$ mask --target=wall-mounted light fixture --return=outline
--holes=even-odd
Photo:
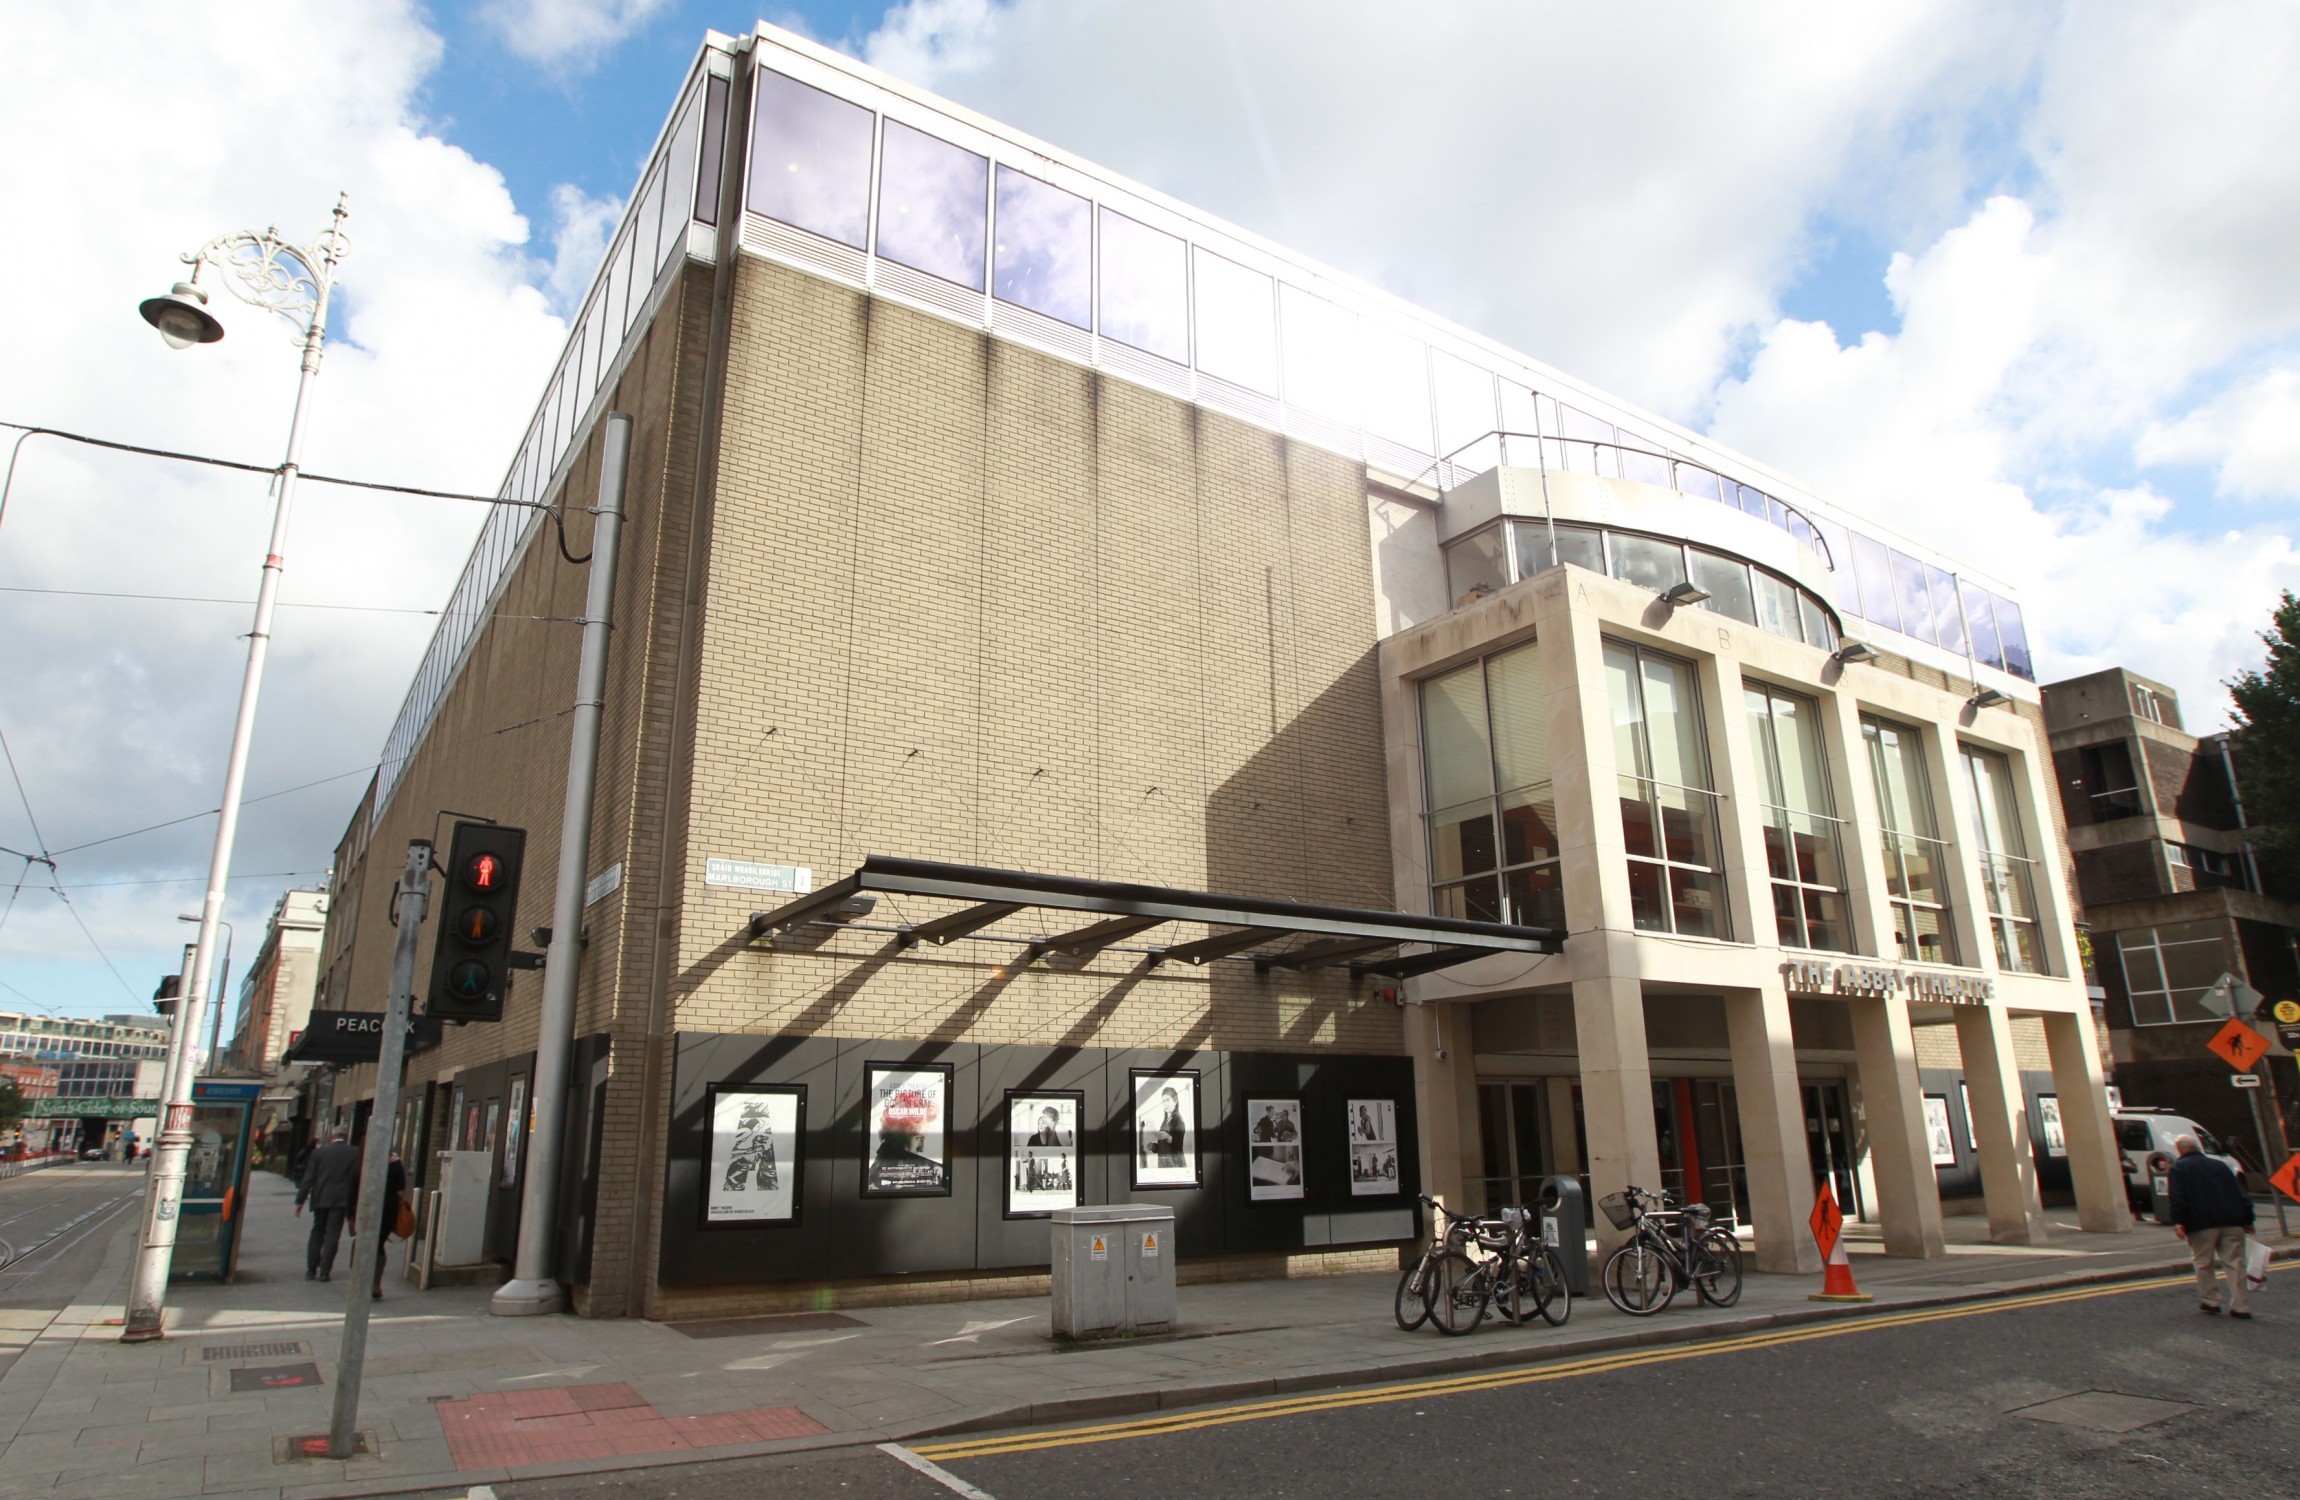
[[[1700,604],[1709,600],[1713,595],[1692,582],[1679,582],[1660,594],[1661,601],[1673,608]]]
[[[2009,695],[1993,687],[1979,687],[1967,701],[1969,706],[1977,710],[2002,706],[2014,701]]]
[[[1842,665],[1870,662],[1879,658],[1880,654],[1872,645],[1858,639],[1846,638],[1832,654],[1832,659]]]

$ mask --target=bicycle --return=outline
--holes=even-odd
[[[1743,1274],[1741,1251],[1731,1230],[1712,1224],[1709,1207],[1697,1203],[1674,1208],[1670,1193],[1655,1194],[1633,1186],[1599,1200],[1599,1206],[1615,1229],[1636,1232],[1607,1259],[1601,1278],[1608,1300],[1626,1315],[1653,1316],[1670,1305],[1678,1291],[1690,1284],[1701,1301],[1716,1307],[1731,1307],[1741,1295]]]
[[[1430,1291],[1433,1268],[1446,1252],[1457,1249],[1474,1233],[1476,1222],[1474,1216],[1455,1214],[1432,1196],[1424,1194],[1418,1199],[1435,1215],[1443,1230],[1426,1244],[1420,1256],[1401,1273],[1394,1300],[1394,1317],[1401,1330],[1412,1333],[1430,1317]]]
[[[1448,1248],[1438,1256],[1425,1290],[1429,1317],[1443,1335],[1460,1336],[1475,1330],[1491,1309],[1511,1324],[1521,1326],[1535,1315],[1551,1326],[1561,1326],[1571,1315],[1571,1294],[1557,1249],[1540,1243],[1532,1215],[1522,1207],[1506,1207],[1493,1217],[1471,1221],[1471,1240],[1485,1254],[1473,1260],[1465,1248]]]

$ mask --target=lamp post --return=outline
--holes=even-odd
[[[283,461],[277,473],[275,513],[260,580],[192,966],[186,974],[171,1036],[166,1088],[121,1340],[135,1342],[159,1339],[190,1144],[192,1053],[207,997],[216,935],[224,905],[248,758],[298,473],[303,426],[322,355],[334,272],[350,247],[342,225],[348,213],[348,194],[340,196],[330,223],[307,249],[271,230],[225,234],[185,257],[192,275],[166,295],[145,300],[138,309],[172,349],[215,342],[224,334],[198,281],[210,266],[241,300],[289,319],[301,332],[301,372]]]
[[[214,1071],[220,1038],[220,1026],[223,1014],[222,997],[228,993],[231,956],[236,935],[232,924],[226,920],[218,923],[224,930],[226,940],[216,985],[218,1003],[211,1009],[208,1040],[205,1056],[198,1068]],[[202,920],[201,915],[178,915],[179,922],[197,923]]]

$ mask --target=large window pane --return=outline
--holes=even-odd
[[[1521,790],[1505,794],[1499,801],[1502,832],[1502,863],[1513,866],[1552,859],[1559,853],[1555,801],[1545,786],[1531,791]]]
[[[1495,525],[1448,545],[1445,551],[1450,596],[1456,606],[1469,602],[1481,589],[1498,590],[1508,584],[1504,534],[1501,526]]]
[[[1433,451],[1426,348],[1420,343],[1370,323],[1364,329],[1365,426],[1369,432],[1426,453]]]
[[[1692,581],[1711,595],[1706,607],[1746,623],[1757,624],[1756,606],[1752,591],[1749,566],[1737,560],[1696,548],[1691,550]]]
[[[1195,324],[1198,368],[1214,376],[1273,396],[1278,393],[1275,288],[1271,278],[1199,248],[1195,252]]]
[[[2034,670],[2021,610],[2017,604],[2000,597],[1995,599],[1995,619],[2003,650],[2005,670],[2025,679],[2034,681]]]
[[[1903,633],[1937,644],[1924,566],[1921,562],[1893,550],[1889,555],[1894,591]]]
[[[702,120],[702,137],[696,167],[692,215],[695,220],[715,227],[719,221],[720,196],[723,182],[728,84],[726,79],[714,76],[707,79]]]
[[[2005,664],[1994,616],[1994,598],[1986,590],[1972,583],[1959,580],[1959,589],[1965,621],[1970,630],[1972,655],[1982,663],[2001,669]]]
[[[1675,486],[1682,493],[1691,497],[1717,501],[1726,499],[1720,480],[1715,473],[1701,467],[1680,462],[1675,467]]]
[[[988,178],[988,159],[890,119],[883,134],[877,251],[880,256],[977,291],[983,290]]]
[[[1665,488],[1671,487],[1670,461],[1664,456],[1644,449],[1625,445],[1618,452],[1620,475],[1623,479]],[[1635,439],[1624,438],[1625,444]]]
[[[1794,640],[1802,639],[1798,592],[1794,586],[1762,570],[1755,570],[1754,584],[1758,623],[1766,631]]]
[[[1655,780],[1707,789],[1708,777],[1693,670],[1689,664],[1641,653],[1641,684],[1645,713],[1645,724]]]
[[[1643,714],[1636,652],[1609,642],[1604,648],[1604,666],[1613,725],[1617,770],[1623,777],[1649,777],[1653,774],[1640,729]]]
[[[763,68],[756,78],[749,204],[750,210],[860,249],[865,245],[868,223],[873,116],[870,110]]]
[[[1882,544],[1862,534],[1851,534],[1850,538],[1857,576],[1860,611],[1863,617],[1890,628],[1900,629],[1900,621],[1893,588],[1889,552]]]
[[[1944,648],[1962,654],[1968,647],[1954,577],[1941,569],[1927,564],[1928,591],[1932,610],[1933,637]]]
[[[1493,375],[1443,352],[1433,352],[1431,361],[1437,409],[1439,452],[1455,453],[1497,429]]]
[[[1523,580],[1565,561],[1601,574],[1605,572],[1603,533],[1592,529],[1563,525],[1555,526],[1556,545],[1553,552],[1551,545],[1551,527],[1547,522],[1518,520],[1511,522],[1518,564],[1518,577]]]
[[[1537,646],[1530,643],[1487,659],[1486,667],[1498,790],[1505,791],[1545,784],[1550,780],[1550,759],[1543,685]]]
[[[1482,798],[1470,804],[1437,810],[1431,817],[1431,878],[1439,883],[1496,870],[1499,861],[1491,800]]]
[[[1091,327],[1092,250],[1092,212],[1088,200],[1001,165],[996,169],[997,199],[993,261],[993,294],[1001,300],[1082,328]]]
[[[1614,576],[1624,581],[1660,592],[1686,581],[1684,550],[1680,543],[1630,533],[1614,532],[1610,537]]]
[[[1184,241],[1105,208],[1100,211],[1100,331],[1104,336],[1178,363],[1188,363],[1187,269]]]
[[[1359,353],[1355,317],[1330,303],[1281,283],[1280,296],[1285,402],[1300,410],[1336,422],[1354,425],[1359,419]]]
[[[1800,591],[1798,595],[1799,612],[1803,628],[1804,643],[1834,651],[1838,643],[1837,633],[1828,614],[1814,598]]]
[[[1474,664],[1426,681],[1422,686],[1423,736],[1428,805],[1437,809],[1489,796],[1493,792],[1482,664]]]

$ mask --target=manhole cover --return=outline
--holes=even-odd
[[[822,1312],[689,1321],[667,1325],[689,1338],[703,1339],[870,1326],[859,1319],[832,1312]]]
[[[323,1383],[316,1363],[308,1362],[279,1366],[234,1368],[230,1373],[230,1388],[233,1393],[256,1392],[306,1386],[316,1386]]]
[[[202,1349],[202,1360],[209,1363],[249,1359],[293,1357],[310,1353],[308,1346],[301,1341],[278,1342],[207,1346]]]
[[[2198,1409],[2192,1404],[2134,1396],[2094,1389],[2010,1410],[2007,1415],[2106,1432],[2117,1433],[2133,1431]]]

